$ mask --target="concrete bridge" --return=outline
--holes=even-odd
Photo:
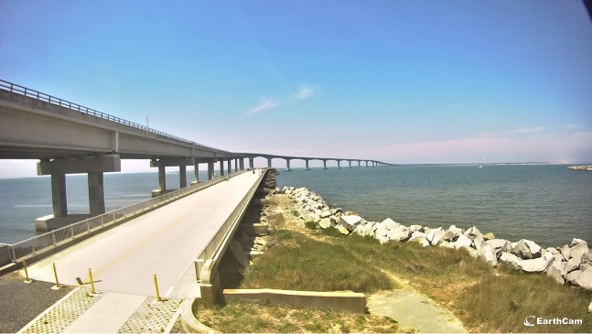
[[[275,158],[285,159],[290,170],[290,160],[303,159],[308,169],[309,160],[322,160],[326,169],[327,161],[336,160],[339,168],[342,161],[347,161],[350,168],[355,161],[360,168],[362,162],[368,167],[385,166],[389,164],[373,160],[301,157],[231,152],[201,144],[160,131],[16,84],[0,80],[0,159],[39,159],[37,175],[51,175],[53,214],[36,219],[37,230],[49,230],[65,226],[77,221],[105,213],[103,172],[121,172],[121,159],[149,159],[151,167],[158,169],[158,188],[151,193],[154,198],[170,192],[166,183],[166,167],[176,167],[179,171],[179,189],[187,188],[186,166],[194,166],[194,179],[190,185],[199,184],[200,163],[206,166],[209,181],[215,177],[215,164],[219,164],[218,168],[220,176],[232,173],[234,163],[234,172],[245,169],[245,159],[249,158],[249,168],[254,168],[254,159],[260,157],[268,160],[268,167],[272,167],[271,160]],[[88,173],[89,204],[90,214],[74,215],[68,213],[66,183],[66,174]]]

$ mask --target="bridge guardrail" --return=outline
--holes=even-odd
[[[204,265],[206,265],[206,261],[213,260],[221,254],[221,248],[223,240],[227,237],[229,231],[233,226],[233,224],[246,209],[247,204],[250,202],[254,194],[261,183],[267,172],[267,167],[262,173],[257,182],[253,185],[249,191],[228,217],[222,226],[215,235],[211,237],[194,261],[196,269],[196,277],[198,281],[207,280],[209,278],[202,277],[201,272]]]
[[[137,123],[128,121],[112,115],[105,113],[68,101],[19,85],[0,79],[0,89],[23,95],[29,97],[45,102],[48,102],[63,107],[98,117],[121,124],[135,128],[166,138],[175,140],[198,147],[200,147],[217,150],[218,149],[163,132],[159,131]]]
[[[138,203],[122,208],[63,227],[16,243],[8,246],[11,259],[14,262],[19,262],[24,259],[37,255],[39,253],[58,246],[63,243],[90,233],[92,233],[102,228],[140,214],[147,210],[151,210],[159,206],[166,204],[179,198],[226,180],[225,176],[217,178],[200,183],[196,185],[181,189]],[[239,175],[247,171],[244,170],[231,174],[232,177]]]

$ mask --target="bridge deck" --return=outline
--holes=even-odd
[[[29,268],[29,274],[34,279],[53,282],[52,262],[56,264],[60,283],[76,285],[76,277],[80,277],[83,281],[88,282],[88,268],[92,268],[96,289],[107,291],[146,296],[155,296],[155,290],[152,275],[157,274],[161,297],[180,298],[200,296],[196,283],[193,260],[211,237],[216,232],[258,179],[259,175],[247,172],[158,209],[90,239],[37,263]]]

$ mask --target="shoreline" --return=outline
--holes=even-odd
[[[576,170],[587,171],[592,171],[592,165],[583,165],[581,166],[569,166],[568,169]]]
[[[341,208],[333,208],[317,194],[305,188],[286,187],[274,189],[271,194],[285,194],[290,196],[297,206],[301,224],[308,227],[314,224],[322,229],[334,228],[344,235],[355,234],[376,239],[382,244],[389,242],[409,242],[414,241],[425,247],[444,247],[456,249],[464,248],[474,257],[480,258],[493,267],[497,267],[499,263],[503,263],[519,271],[531,273],[544,273],[552,278],[560,284],[569,284],[573,286],[579,286],[587,290],[592,290],[592,253],[586,240],[574,238],[570,244],[559,247],[551,247],[543,248],[533,241],[524,239],[514,242],[508,240],[495,238],[494,234],[490,232],[483,234],[476,226],[466,229],[457,228],[454,224],[445,229],[441,227],[431,228],[420,225],[412,225],[408,227],[398,223],[390,218],[386,218],[382,222],[368,221],[356,214],[348,211],[344,212]]]

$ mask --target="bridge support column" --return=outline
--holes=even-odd
[[[238,167],[238,158],[236,158],[234,159],[235,167],[235,172],[238,172],[239,168]]]
[[[358,160],[358,167],[361,168],[361,161]]]
[[[187,177],[186,166],[179,166],[179,183],[180,181],[179,189],[182,189],[187,187]]]
[[[228,164],[228,174],[229,176],[232,172],[232,168],[231,163],[232,163],[232,159],[228,158],[227,160]]]
[[[220,176],[224,176],[225,175],[224,164],[224,160],[222,159],[223,160],[219,160],[220,167],[219,165],[220,172]]]
[[[240,166],[240,170],[244,170],[245,169],[244,166],[244,158],[240,158],[239,160]]]
[[[310,170],[309,165],[309,160],[305,160],[305,167],[306,165],[305,170]]]
[[[366,167],[370,167],[368,165],[368,161],[365,161],[366,165]]]
[[[341,169],[340,165],[340,161],[338,159],[337,162],[338,169]]]
[[[327,164],[326,166],[327,162],[326,160],[323,160],[324,168],[322,169],[327,169]]]
[[[208,162],[208,180],[212,180],[214,177],[214,161],[210,161],[212,162]]]
[[[286,171],[291,171],[290,166],[290,159],[286,159],[286,167],[287,165]]]
[[[252,169],[254,168],[254,158],[249,158],[249,168]]]
[[[271,158],[267,158],[268,160],[268,168],[272,168],[272,159]]]
[[[199,163],[197,159],[195,160],[194,169],[194,181],[191,182],[191,185],[195,185],[199,183]]]
[[[51,185],[53,214],[38,218],[35,222],[36,230],[41,231],[46,231],[60,228],[85,219],[105,213],[104,191],[103,172],[117,172],[121,171],[121,161],[119,155],[106,155],[95,157],[88,157],[81,159],[63,160],[41,161],[37,164],[37,175],[51,175]],[[69,214],[67,204],[66,174],[80,174],[82,173],[88,174],[89,214]]]
[[[166,159],[152,160],[150,164],[151,167],[158,167],[159,189],[152,191],[152,197],[156,197],[172,191],[167,189],[166,184],[166,167],[179,167],[179,184],[181,189],[187,187],[187,183],[186,166],[195,164],[195,159],[191,158],[168,158]]]
[[[97,216],[105,213],[104,187],[104,180],[102,172],[95,172],[91,173],[88,173],[89,200],[90,216]]]
[[[352,161],[351,160],[347,161],[349,162],[349,168],[352,168]]]

